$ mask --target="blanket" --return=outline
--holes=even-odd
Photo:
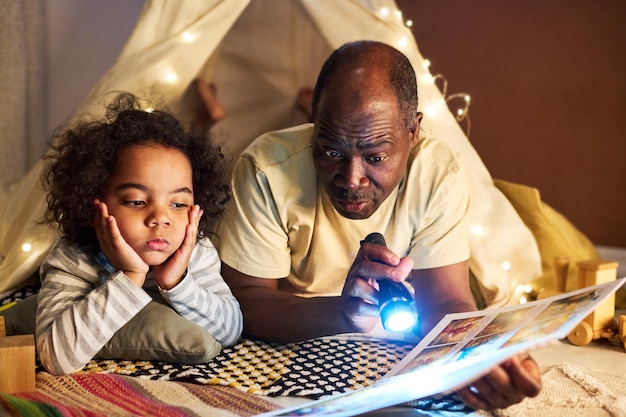
[[[104,374],[77,374],[59,377],[55,377],[45,372],[38,372],[36,382],[37,391],[9,395],[0,393],[0,415],[37,417],[42,416],[92,416],[97,417],[138,416],[172,417],[195,416],[223,417],[242,416],[252,416],[263,412],[279,409],[277,405],[261,397],[247,394],[235,388],[219,386],[209,386],[180,382],[155,381],[118,375]]]
[[[381,378],[414,347],[411,343],[351,336],[315,339],[291,344],[274,344],[251,339],[244,339],[234,346],[225,348],[212,360],[204,364],[189,365],[156,361],[92,360],[81,370],[69,376],[54,377],[37,363],[36,392],[0,396],[0,415],[36,416],[41,415],[81,416],[86,415],[161,415],[166,416],[221,415],[253,415],[273,409],[275,405],[262,397],[296,396],[317,399],[366,387]],[[424,410],[441,409],[459,411],[468,411],[455,395],[440,395],[417,401],[410,406]],[[37,292],[38,286],[33,286],[0,295],[0,309]]]
[[[497,410],[493,413],[479,412],[481,416],[502,417],[515,417],[519,416],[532,417],[569,417],[573,415],[578,415],[588,417],[626,417],[626,375],[607,372],[570,364],[562,364],[551,368],[543,374],[543,389],[537,397],[526,399],[520,403],[502,410]]]

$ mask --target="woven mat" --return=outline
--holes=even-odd
[[[520,403],[503,410],[498,410],[493,413],[478,412],[481,415],[503,417],[568,417],[573,416],[596,417],[626,417],[626,374],[614,374],[569,364],[562,364],[552,368],[543,374],[543,388],[537,397],[526,399]]]
[[[271,344],[255,340],[247,339],[232,347],[223,349],[219,355],[208,363],[194,365],[174,364],[165,362],[143,361],[92,360],[77,374],[116,374],[154,380],[194,382],[200,384],[230,386],[249,393],[271,396],[302,396],[313,399],[345,392],[367,386],[379,379],[394,365],[412,349],[411,344],[379,340],[318,339],[294,344]]]

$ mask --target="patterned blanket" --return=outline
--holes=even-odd
[[[316,399],[365,387],[379,379],[413,348],[412,344],[385,340],[343,337],[339,338],[322,338],[294,344],[273,344],[246,338],[235,346],[223,349],[219,355],[209,362],[197,365],[187,365],[153,361],[91,360],[81,371],[69,376],[55,377],[47,373],[41,366],[37,367],[37,388],[35,392],[0,396],[0,415],[34,416],[43,415],[83,416],[146,415],[180,416],[193,415],[253,415],[276,408],[274,404],[259,396],[299,396]],[[462,411],[467,409],[455,396],[438,396],[417,401],[412,405],[417,408]],[[25,288],[8,295],[0,293],[0,306],[22,299],[36,292],[38,288]]]
[[[38,372],[36,383],[37,391],[9,395],[0,393],[0,415],[36,417],[43,416],[91,416],[95,417],[138,416],[172,417],[195,416],[213,416],[217,417],[250,416],[279,408],[278,406],[258,396],[247,394],[233,388],[218,386],[210,386],[179,382],[154,381],[117,375],[101,374],[78,374],[56,377],[44,372]]]
[[[77,374],[110,373],[154,380],[191,382],[200,384],[230,386],[249,393],[270,396],[303,396],[313,399],[357,389],[369,385],[381,377],[411,349],[413,345],[379,340],[317,339],[296,344],[280,345],[247,339],[232,347],[223,349],[217,357],[205,364],[189,365],[150,361],[119,361],[107,360],[91,361]]]

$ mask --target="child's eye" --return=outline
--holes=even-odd
[[[136,207],[145,205],[145,202],[141,200],[128,200],[123,202],[124,204],[125,205],[133,207]]]
[[[188,205],[184,203],[171,203],[172,207],[176,209],[183,209],[188,207]]]

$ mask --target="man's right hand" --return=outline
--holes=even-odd
[[[348,273],[342,292],[342,307],[344,318],[349,326],[356,332],[369,332],[375,327],[379,319],[378,294],[376,280],[385,279],[397,282],[402,282],[408,278],[411,273],[413,265],[413,260],[407,257],[401,258],[385,246],[376,243],[364,242],[361,247]]]

